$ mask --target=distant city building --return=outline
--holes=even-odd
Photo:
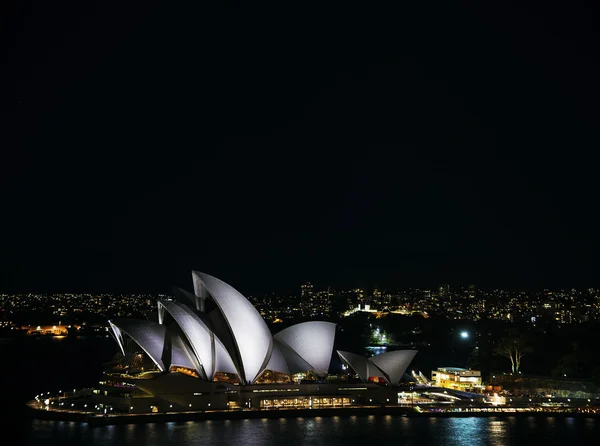
[[[442,284],[444,285],[440,285],[438,289],[438,295],[440,298],[444,298],[449,297],[450,293],[450,286],[446,284]]]
[[[470,284],[467,289],[467,296],[470,298],[475,298],[476,292],[476,288],[475,284]]]
[[[310,299],[312,296],[313,290],[313,286],[309,281],[301,286],[301,298],[304,299]]]
[[[318,318],[327,317],[331,314],[332,308],[333,293],[329,289],[315,292],[312,284],[309,282],[301,286],[301,301],[300,305],[303,316],[312,318],[314,317]]]
[[[314,307],[314,303],[313,298],[314,298],[313,291],[313,286],[309,281],[301,286],[301,297],[300,306],[302,310],[302,314],[305,316],[311,316]]]

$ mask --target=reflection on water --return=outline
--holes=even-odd
[[[597,427],[598,421],[593,419],[585,419],[585,426],[586,430],[590,431],[590,432],[594,431]]]
[[[90,428],[85,424],[32,420],[27,444],[32,445],[46,444],[50,446],[62,446],[69,444],[132,446],[147,446],[171,444],[194,445],[241,445],[246,446],[261,445],[349,445],[356,444],[369,445],[393,443],[405,445],[501,445],[527,443],[534,438],[536,443],[548,442],[554,444],[565,441],[576,441],[582,444],[594,444],[600,434],[600,421],[591,419],[550,417],[534,419],[534,417],[480,418],[410,418],[387,415],[383,416],[321,417],[309,418],[238,420],[195,422],[172,422]]]
[[[461,445],[465,444],[476,445],[485,444],[490,435],[487,429],[486,429],[491,420],[483,418],[450,418],[448,419],[438,420],[438,424],[444,424],[439,428],[446,429],[446,444],[455,445]],[[446,423],[439,423],[439,421],[443,421]]]
[[[489,420],[487,428],[487,441],[491,444],[500,446],[505,444],[511,442],[512,438],[512,424],[510,420],[504,419],[502,420]],[[485,435],[483,439],[485,441]]]
[[[530,416],[526,418],[530,429],[535,429],[537,426],[537,421],[536,417],[532,416]]]

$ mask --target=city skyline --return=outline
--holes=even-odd
[[[310,284],[303,284],[297,294],[289,295],[273,293],[247,296],[250,301],[268,321],[275,324],[287,320],[311,320],[322,318],[338,320],[357,314],[371,315],[381,318],[391,314],[409,316],[415,314],[426,318],[433,317],[465,321],[496,320],[509,323],[544,324],[562,325],[584,323],[600,320],[600,289],[541,290],[534,292],[477,289],[473,287],[453,289],[446,285],[433,290],[408,288],[404,290],[324,289],[315,288]],[[101,326],[105,325],[105,319],[135,315],[145,317],[154,312],[157,300],[182,298],[180,289],[168,294],[88,294],[82,293],[0,295],[0,326],[18,326],[36,320],[43,325],[61,320],[82,323],[86,321]]]
[[[475,283],[464,283],[434,281],[424,284],[413,283],[403,284],[399,283],[385,285],[383,281],[369,282],[365,280],[354,280],[349,283],[335,284],[331,281],[316,282],[311,280],[305,280],[296,283],[272,287],[267,284],[249,287],[252,291],[249,295],[257,296],[282,295],[293,297],[301,297],[304,285],[311,285],[315,290],[324,291],[328,290],[339,291],[362,290],[368,294],[374,291],[394,293],[410,290],[428,291],[435,294],[442,287],[447,287],[454,292],[466,292],[470,287],[480,291],[499,291],[511,293],[521,293],[532,294],[546,292],[561,292],[575,290],[579,292],[600,289],[600,285],[585,285],[559,286],[550,284],[538,286],[487,286]],[[21,295],[123,295],[172,295],[177,285],[173,284],[169,285],[164,284],[152,289],[143,286],[137,290],[130,287],[115,290],[106,288],[102,289],[73,288],[69,289],[18,289],[0,290],[0,296]],[[237,283],[240,287],[245,285]]]

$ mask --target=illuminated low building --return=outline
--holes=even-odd
[[[349,316],[358,312],[375,313],[379,312],[379,310],[372,308],[374,309],[372,309],[370,304],[363,304],[362,307],[360,303],[354,308],[350,309],[343,313],[344,318],[345,317]]]
[[[482,389],[482,382],[481,371],[454,367],[441,367],[432,372],[432,381],[435,386],[445,388],[464,391],[476,391]]]
[[[68,330],[66,326],[60,325],[45,325],[41,326],[32,326],[27,328],[26,335],[33,336],[37,335],[58,336],[64,336],[68,335]]]

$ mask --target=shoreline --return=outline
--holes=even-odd
[[[27,406],[29,414],[32,418],[57,421],[67,421],[85,423],[92,427],[99,426],[132,424],[201,421],[260,419],[334,417],[389,415],[413,418],[457,418],[480,417],[550,417],[573,418],[600,418],[600,413],[539,411],[510,411],[506,410],[500,411],[470,412],[466,411],[426,412],[418,412],[409,407],[390,406],[380,407],[317,408],[309,409],[250,410],[230,411],[184,412],[131,414],[102,415],[91,413],[51,410],[46,410],[34,407],[29,402]]]

